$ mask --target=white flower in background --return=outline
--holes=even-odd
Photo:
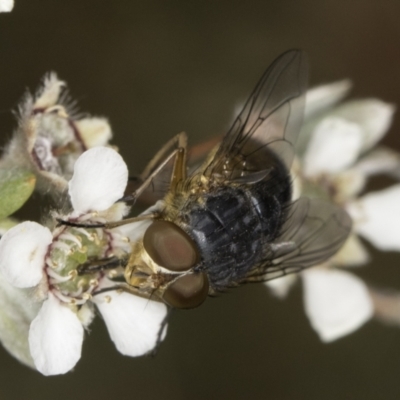
[[[25,321],[31,321],[28,335],[30,353],[36,368],[45,375],[63,374],[73,368],[80,357],[85,328],[90,324],[94,316],[94,304],[98,308],[104,319],[111,337],[119,351],[124,355],[139,356],[151,351],[156,344],[160,327],[166,315],[166,308],[164,304],[130,294],[111,291],[95,295],[96,291],[116,285],[102,271],[78,276],[77,267],[89,259],[105,259],[127,255],[130,251],[129,243],[118,227],[112,230],[103,228],[87,229],[63,225],[56,227],[53,231],[35,222],[26,221],[8,230],[0,240],[0,270],[5,280],[18,289],[24,289],[29,302],[39,304],[40,310],[29,314]],[[69,184],[69,194],[74,211],[62,219],[81,223],[85,221],[102,223],[122,219],[127,210],[125,203],[114,203],[123,196],[128,177],[127,167],[119,154],[110,148],[98,147],[84,153],[76,162],[73,176]],[[18,340],[23,343],[23,337]],[[16,353],[9,347],[10,352]]]
[[[14,6],[14,0],[0,0],[0,12],[11,12]]]
[[[50,187],[57,192],[62,192],[67,188],[68,180],[72,177],[74,163],[81,154],[89,148],[106,145],[113,135],[110,126],[106,118],[88,117],[77,114],[75,107],[75,103],[70,100],[65,89],[66,83],[58,79],[56,73],[49,73],[44,77],[42,85],[34,97],[28,93],[19,108],[19,126],[14,135],[13,139],[6,149],[2,162],[2,167],[16,167],[29,169],[37,175],[38,181],[38,189],[48,193]]]
[[[310,269],[303,273],[305,310],[313,327],[323,341],[332,341],[352,332],[372,317],[374,312],[373,302],[366,284],[356,276],[346,271],[331,268],[332,266],[347,267],[365,264],[369,261],[368,252],[357,236],[362,236],[379,249],[400,251],[400,184],[395,184],[387,189],[362,195],[368,179],[371,175],[386,173],[397,176],[400,170],[400,156],[393,151],[381,147],[373,148],[390,127],[394,110],[393,106],[376,99],[355,100],[336,105],[347,93],[350,87],[348,80],[312,89],[306,95],[306,120],[299,138],[299,158],[294,179],[296,190],[306,196],[327,198],[345,208],[353,218],[353,232],[341,250],[329,261],[320,267]],[[268,284],[278,296],[283,297],[296,277],[287,277]]]

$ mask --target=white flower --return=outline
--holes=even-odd
[[[303,166],[301,180],[305,183],[303,193],[323,188],[325,192],[331,199],[345,208],[353,218],[355,233],[362,235],[377,247],[383,250],[393,250],[400,251],[400,209],[399,205],[400,195],[400,185],[395,185],[384,191],[369,194],[359,197],[360,193],[364,190],[369,175],[394,171],[400,167],[399,156],[395,157],[393,153],[382,148],[372,149],[382,137],[390,125],[394,111],[394,107],[379,100],[372,99],[347,102],[323,114],[313,121],[308,121],[302,134],[309,138],[308,145],[301,157]],[[361,244],[352,238],[355,259],[342,262],[347,264],[359,264],[356,258],[365,251]],[[385,158],[387,162],[379,162]]]
[[[306,120],[299,139],[299,165],[296,170],[295,182],[301,193],[306,196],[327,198],[345,208],[353,218],[353,232],[341,250],[329,261],[318,268],[313,268],[302,274],[304,287],[304,298],[306,313],[313,327],[324,342],[334,340],[354,331],[373,316],[373,303],[368,288],[362,280],[346,271],[329,269],[333,266],[347,267],[365,264],[369,259],[368,252],[359,239],[358,234],[380,249],[400,251],[400,184],[381,191],[360,196],[365,187],[368,177],[374,174],[387,173],[398,176],[400,169],[400,157],[392,151],[381,148],[372,149],[385,133],[390,125],[394,111],[394,107],[379,100],[371,99],[350,101],[331,108],[348,92],[349,86],[348,80],[310,90],[306,95]],[[294,279],[287,277],[268,285],[281,297],[286,294]]]
[[[14,6],[14,0],[0,0],[0,12],[11,12]]]
[[[373,304],[366,286],[363,281],[354,275],[344,271],[332,269],[313,268],[306,271],[302,274],[304,288],[304,303],[306,314],[310,320],[312,326],[320,336],[321,340],[327,342],[335,340],[357,329],[373,316]]]
[[[0,270],[5,279],[17,288],[34,288],[30,300],[42,303],[40,310],[31,322],[29,330],[29,348],[36,368],[45,375],[63,374],[73,368],[80,357],[84,331],[94,317],[93,305],[97,306],[104,319],[112,339],[122,355],[139,356],[152,350],[156,344],[161,324],[166,315],[166,305],[127,293],[120,293],[114,290],[96,295],[96,291],[116,286],[102,271],[91,274],[78,275],[77,268],[89,258],[104,259],[114,256],[121,257],[130,253],[130,245],[118,228],[112,230],[100,228],[90,230],[62,225],[52,230],[34,222],[26,221],[8,230],[0,240]],[[114,203],[123,196],[128,176],[127,166],[117,152],[107,147],[98,147],[87,151],[77,160],[72,178],[69,184],[69,193],[74,211],[65,217],[70,221],[106,222],[121,219],[126,211],[125,203]]]

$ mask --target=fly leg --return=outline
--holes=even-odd
[[[105,287],[97,290],[92,293],[93,296],[99,295],[105,293],[113,291],[115,291],[118,293],[125,292],[133,295],[138,296],[147,300],[151,300],[159,302],[163,302],[162,301],[159,297],[153,296],[153,292],[149,292],[145,291],[142,289],[129,285],[125,283],[120,283],[113,286]]]
[[[165,155],[166,149],[165,151],[164,146],[156,155],[146,168],[142,175],[143,183],[130,195],[125,196],[119,201],[131,201],[135,203],[137,199],[147,188],[151,183],[154,177],[158,175],[168,164],[175,157],[174,172],[175,172],[178,159],[182,159],[182,154],[184,154],[184,162],[186,158],[187,138],[185,133],[181,133],[174,138],[173,145],[177,140],[178,147],[173,150],[166,157]],[[162,156],[164,156],[162,161],[160,163],[159,161]],[[185,173],[186,171],[186,164],[184,164]],[[159,165],[155,166],[156,162]],[[171,145],[167,148],[169,149]],[[172,179],[173,181],[174,173]]]
[[[177,191],[180,182],[186,180],[187,174],[187,139],[186,135],[180,135],[178,143],[179,146],[176,151],[177,151],[176,155],[172,174],[171,179],[170,187],[170,191],[175,192]]]
[[[140,175],[140,179],[144,182],[152,173],[157,167],[167,156],[171,151],[182,148],[186,151],[187,145],[187,136],[185,132],[181,132],[175,136],[166,143],[162,147],[156,154],[148,164]]]
[[[77,269],[78,275],[84,275],[103,271],[115,269],[119,267],[125,267],[128,260],[125,258],[119,259],[121,258],[113,257],[112,258],[97,260],[91,260],[83,264],[79,265]]]
[[[80,228],[99,228],[112,229],[124,225],[135,222],[146,220],[153,220],[159,217],[159,213],[153,212],[155,213],[151,213],[137,216],[138,217],[129,218],[119,221],[110,222],[102,223],[82,223],[66,220],[60,219],[62,218],[57,218],[58,226],[63,225]]]
[[[73,227],[90,228],[99,228],[112,229],[120,226],[139,221],[151,219],[155,219],[158,217],[158,213],[150,213],[148,214],[140,215],[136,217],[126,219],[118,221],[102,223],[83,223],[60,219],[61,218],[57,218],[58,225],[64,225]],[[170,154],[146,179],[137,190],[130,195],[126,196],[122,199],[118,201],[131,201],[135,202],[140,195],[149,185],[154,176],[156,176],[162,169],[176,154],[178,150],[176,150]]]
[[[186,178],[187,172],[186,160],[187,148],[187,135],[183,132],[176,136],[165,145],[163,147],[150,162],[141,175],[143,180],[140,186],[131,194],[124,197],[118,201],[131,201],[134,203],[137,199],[146,189],[151,183],[152,179],[160,173],[171,160],[175,158],[171,180],[170,191],[176,191],[179,183]],[[157,219],[160,215],[156,212],[147,214],[114,222],[100,223],[88,223],[88,224],[65,220],[61,219],[57,219],[59,225],[64,225],[73,227],[92,228],[103,228],[110,229],[131,223],[149,219]],[[177,146],[174,150],[170,151],[172,146]],[[169,150],[170,154],[166,155]]]
[[[187,170],[187,136],[185,132],[181,132],[166,143],[156,154],[148,164],[139,177],[131,177],[129,181],[133,182],[133,186],[137,186],[139,183],[145,186],[140,193],[141,195],[148,185],[145,185],[147,180],[149,184],[150,184],[155,175],[164,170],[168,173],[167,168],[171,168],[169,164],[171,160],[175,157],[175,161],[171,171],[170,182],[170,188],[176,188],[176,183],[186,178]],[[130,195],[122,197],[121,201],[132,201],[133,199]],[[147,197],[145,196],[144,202],[148,201],[151,195],[147,194]]]

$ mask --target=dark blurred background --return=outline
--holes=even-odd
[[[69,83],[72,95],[78,99],[81,110],[109,117],[115,134],[114,144],[118,145],[132,173],[138,172],[165,141],[182,130],[187,131],[192,144],[224,131],[231,119],[234,107],[244,100],[267,65],[280,53],[291,48],[303,48],[310,56],[312,85],[349,77],[354,81],[353,97],[374,96],[400,105],[400,1],[348,0],[181,1],[17,0],[14,12],[0,15],[0,125],[1,145],[9,138],[16,123],[11,113],[26,88],[35,89],[45,71],[54,70]],[[120,355],[115,349],[100,318],[96,320],[84,343],[82,359],[73,372],[63,376],[47,378],[20,365],[0,348],[0,399],[166,399],[398,399],[400,395],[400,330],[371,322],[355,333],[329,345],[320,342],[304,315],[300,284],[284,302],[274,299],[263,285],[252,285],[208,301],[201,307],[189,312],[176,312],[172,317],[167,337],[156,357],[131,359]],[[359,272],[370,282],[380,286],[400,287],[399,254],[374,254],[373,264]],[[400,150],[400,119],[397,117],[384,143]],[[22,210],[26,217],[32,211]]]

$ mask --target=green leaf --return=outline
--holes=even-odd
[[[20,208],[30,197],[35,187],[36,179],[35,175],[29,171],[20,169],[0,169],[0,220],[12,214]]]

